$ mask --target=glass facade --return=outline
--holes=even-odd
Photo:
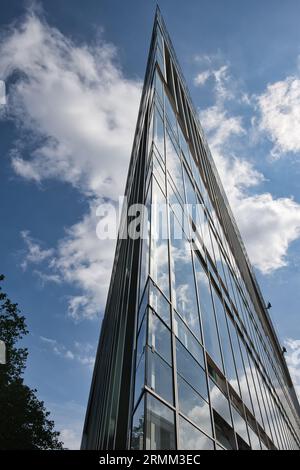
[[[127,193],[147,207],[143,220],[144,237],[139,244],[120,243],[117,247],[117,263],[113,273],[107,310],[101,335],[84,434],[83,447],[153,449],[300,449],[299,407],[285,362],[217,173],[159,11],[156,16],[137,130],[127,184]],[[130,252],[130,263],[119,280],[118,269]],[[115,306],[112,292],[122,291],[120,283],[125,286],[119,305]],[[124,322],[112,329],[112,317],[117,324],[124,311]],[[105,369],[104,386],[96,379]],[[96,394],[103,393],[102,409]],[[98,431],[96,442],[92,439],[95,427]]]

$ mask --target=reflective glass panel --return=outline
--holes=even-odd
[[[208,394],[206,377],[205,373],[203,369],[198,363],[189,353],[177,339],[176,344],[176,350],[177,370],[180,375],[188,382],[189,382],[196,391],[204,398],[208,401]]]
[[[203,400],[199,394],[195,392],[195,390],[189,386],[187,382],[178,375],[177,377],[178,391],[179,410],[204,431],[210,435],[212,435],[212,429],[209,406],[207,402]]]
[[[154,178],[153,181],[152,213],[151,238],[151,275],[156,284],[157,284],[167,297],[169,297],[169,266],[168,243],[167,241],[168,235],[166,201],[164,196]]]
[[[151,306],[162,320],[169,326],[170,326],[170,305],[169,303],[161,292],[154,286],[152,282],[150,284],[150,299],[149,301]]]
[[[134,402],[135,404],[138,400],[143,389],[144,389],[145,381],[145,353],[143,353],[137,366],[135,380]]]
[[[258,436],[257,435],[252,429],[249,425],[248,427],[249,435],[250,436],[251,448],[254,450],[259,450],[261,449],[260,445],[260,441]]]
[[[169,402],[173,404],[173,387],[172,368],[157,354],[153,352],[149,349],[147,349],[147,360],[148,364],[147,371],[147,385],[153,389],[156,393]]]
[[[149,273],[149,261],[150,227],[150,204],[151,192],[149,189],[146,198],[145,206],[146,208],[143,215],[143,228],[141,244],[141,258],[140,275],[139,298],[142,296]],[[145,312],[141,312],[142,315]]]
[[[142,450],[144,447],[143,441],[144,437],[144,397],[139,404],[137,409],[133,417],[132,427],[131,444],[131,449],[136,450]]]
[[[214,448],[213,441],[208,437],[183,418],[179,416],[179,450],[213,450]]]
[[[144,290],[143,295],[138,314],[138,330],[144,317],[145,311],[148,304],[148,299],[149,283],[147,283],[147,287]]]
[[[166,132],[166,152],[167,168],[169,173],[171,177],[174,182],[175,187],[180,196],[183,201],[185,201],[184,195],[183,182],[182,170],[181,165],[181,161],[178,153],[172,141]]]
[[[165,174],[163,169],[161,165],[159,160],[156,157],[154,152],[153,154],[153,172],[159,184],[159,185],[165,195],[166,192],[165,183]]]
[[[231,426],[232,424],[229,405],[228,399],[227,399],[217,385],[210,379],[209,381],[210,385],[210,394],[211,404],[212,406],[224,419]]]
[[[177,120],[171,104],[167,94],[165,94],[165,109],[167,121],[173,133],[175,138],[178,139],[177,130]]]
[[[197,338],[201,339],[200,324],[198,310],[192,261],[190,245],[187,240],[182,230],[175,217],[172,218],[174,224],[171,228],[171,257],[172,261],[171,265],[172,273],[172,294],[175,307],[184,319]],[[179,234],[178,238],[174,238]]]
[[[180,146],[183,153],[186,161],[189,166],[190,164],[190,154],[188,145],[186,140],[184,136],[180,127],[179,125],[178,127],[180,143]]]
[[[147,315],[145,315],[139,332],[137,342],[136,362],[136,365],[138,365],[140,357],[144,351],[144,347],[146,343],[147,321]]]
[[[172,363],[171,352],[171,335],[170,331],[158,317],[150,311],[149,318],[149,345],[161,356],[170,364]]]
[[[146,450],[170,450],[175,449],[175,436],[174,413],[173,411],[158,400],[149,394],[147,394],[146,404],[147,402],[146,437]]]
[[[239,395],[239,386],[237,378],[233,356],[228,331],[227,324],[225,316],[225,312],[221,300],[218,295],[214,292],[213,296],[214,300],[215,311],[218,323],[218,327],[225,366],[226,374],[227,379],[232,386]]]
[[[248,435],[246,422],[245,420],[235,408],[236,407],[232,406],[232,413],[234,425],[235,432],[240,435],[245,442],[249,444],[249,439]]]
[[[239,382],[242,398],[245,404],[249,409],[251,411],[253,411],[252,404],[250,397],[247,379],[245,373],[244,367],[240,350],[238,335],[237,331],[230,317],[228,317],[228,324],[235,358],[235,362],[237,370]]]
[[[225,421],[223,420],[221,416],[214,412],[214,420],[216,436],[217,441],[226,449],[228,450],[232,450],[236,449],[236,444],[232,427]]]
[[[164,160],[164,154],[165,156],[164,147],[164,130],[163,121],[161,116],[157,109],[158,108],[155,108],[154,121],[154,142],[159,153],[161,158]]]
[[[163,85],[158,72],[157,73],[157,69],[155,72],[155,88],[158,96],[161,101],[162,104],[163,102]]]
[[[221,370],[223,370],[222,362],[218,337],[213,306],[210,287],[208,278],[197,256],[195,256],[195,268],[198,290],[202,320],[204,330],[203,335],[204,335],[205,347],[212,358]]]
[[[164,59],[160,50],[161,49],[157,47],[156,52],[156,60],[158,64],[160,69],[163,76],[165,76],[165,70]]]
[[[174,330],[175,334],[183,344],[186,348],[203,367],[204,367],[203,349],[195,338],[191,333],[185,324],[175,311],[174,320]]]

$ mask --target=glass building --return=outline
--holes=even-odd
[[[125,206],[123,211],[105,314],[102,326],[82,440],[82,449],[217,449],[300,449],[299,405],[283,354],[230,208],[161,15],[157,9],[125,193],[129,204],[140,203],[145,205],[140,226],[141,237],[125,238],[124,232],[125,221],[132,220]]]

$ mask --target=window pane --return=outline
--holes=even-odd
[[[184,136],[180,127],[179,125],[178,127],[180,142],[180,146],[185,158],[185,159],[189,166],[190,164],[190,157],[189,148],[186,140]]]
[[[250,411],[253,411],[252,405],[250,397],[248,385],[243,363],[240,351],[239,342],[236,329],[231,319],[228,316],[228,324],[230,332],[235,359],[240,387],[243,400],[246,405]]]
[[[156,60],[158,64],[160,69],[163,76],[165,75],[165,71],[164,60],[161,52],[159,48],[157,46],[156,53]]]
[[[149,189],[146,198],[145,209],[143,216],[143,228],[141,244],[142,246],[140,273],[139,299],[142,296],[149,273],[149,250],[150,228],[150,202],[151,192]],[[144,312],[141,312],[143,316]]]
[[[143,297],[140,306],[138,314],[138,330],[140,327],[140,325],[144,317],[145,311],[148,304],[148,300],[149,282],[144,290]]]
[[[251,398],[253,405],[255,416],[257,420],[261,423],[261,419],[259,403],[257,397],[255,386],[253,380],[252,374],[250,366],[247,352],[244,344],[242,340],[240,343],[241,345],[241,349],[244,361],[248,382],[250,393]]]
[[[134,404],[138,401],[145,384],[145,352],[141,357],[141,358],[137,366],[135,381]]]
[[[147,315],[145,315],[138,335],[137,344],[136,361],[136,365],[137,367],[141,356],[144,351],[144,347],[146,343],[147,321]]]
[[[154,348],[155,351],[161,356],[170,364],[172,363],[171,352],[171,334],[167,327],[163,323],[154,313],[150,313],[149,318],[149,345]]]
[[[182,173],[181,163],[179,155],[174,146],[172,141],[166,132],[166,152],[167,168],[172,179],[174,181],[175,187],[183,201],[185,201],[184,195]]]
[[[201,335],[197,301],[195,287],[195,282],[193,270],[190,245],[185,236],[176,218],[174,216],[172,220],[173,224],[171,228],[171,248],[172,262],[171,266],[172,270],[172,290],[173,300],[175,307],[184,319],[197,338],[201,341]]]
[[[163,398],[173,404],[173,386],[172,369],[158,354],[154,353],[149,349],[147,349],[147,358],[148,363],[147,376],[148,376],[147,383],[153,390]]]
[[[163,122],[162,118],[157,109],[158,108],[155,108],[154,121],[154,142],[159,153],[162,159],[164,160],[164,154],[165,156],[164,147],[164,129]]]
[[[176,350],[177,370],[180,374],[186,381],[190,383],[195,390],[200,393],[202,397],[208,400],[208,396],[207,383],[205,373],[203,369],[195,360],[178,340],[176,340]]]
[[[164,196],[154,178],[153,180],[153,190],[152,209],[151,246],[151,274],[153,279],[168,298],[169,296],[169,261],[167,237],[168,237],[166,201]]]
[[[157,159],[154,152],[153,154],[153,173],[155,176],[158,182],[160,187],[164,193],[165,194],[166,193],[165,182],[165,174],[163,169],[158,158]]]
[[[157,42],[159,46],[162,53],[163,55],[164,47],[164,43],[160,29],[158,27],[157,32]]]
[[[154,113],[152,109],[151,115],[149,121],[149,128],[147,140],[147,163],[150,156],[150,150],[152,146],[153,140],[153,135],[154,117]]]
[[[150,288],[150,304],[160,318],[169,326],[170,326],[170,305],[169,303],[159,290],[154,286],[152,282],[151,281]]]
[[[261,450],[259,437],[257,435],[252,429],[249,425],[248,427],[249,435],[250,436],[251,448],[254,450]]]
[[[173,411],[149,394],[147,394],[147,400],[146,437],[146,450],[170,450],[175,449],[175,436],[174,415]]]
[[[196,203],[197,201],[195,191],[189,176],[188,175],[184,165],[183,166],[183,170],[185,186],[186,201],[188,205],[188,212],[193,221],[197,223],[197,212],[198,208],[196,207]]]
[[[175,311],[174,320],[174,330],[175,334],[183,344],[186,348],[203,367],[204,367],[203,349],[195,338],[191,333],[177,313]]]
[[[182,417],[179,417],[179,450],[213,450],[214,448],[212,440],[208,438],[205,434],[202,433]]]
[[[234,425],[235,432],[240,436],[241,436],[244,441],[248,444],[249,444],[249,439],[248,435],[246,422],[244,419],[236,409],[232,405],[232,413]]]
[[[228,331],[223,305],[218,295],[214,291],[214,303],[216,316],[217,318],[221,343],[227,379],[232,386],[239,395],[239,386],[237,378],[233,356]]]
[[[219,344],[214,313],[212,301],[211,292],[208,278],[197,256],[195,256],[195,270],[196,274],[199,297],[200,306],[201,312],[204,331],[203,334],[204,335],[205,347],[208,352],[212,358],[221,370],[223,370],[222,362]]]
[[[169,99],[167,94],[165,94],[165,107],[166,117],[169,125],[177,141],[178,138],[177,131],[177,122],[176,117]]]
[[[236,449],[236,444],[232,427],[227,424],[226,421],[223,420],[221,416],[214,412],[214,420],[215,426],[216,438],[221,445],[223,445],[224,448],[229,450]]]
[[[210,435],[212,435],[212,429],[210,413],[209,405],[205,402],[195,390],[190,387],[185,380],[183,380],[178,374],[177,378],[178,388],[178,393],[179,407],[180,411],[184,414],[204,431]]]
[[[158,72],[157,73],[157,69],[155,72],[155,88],[160,99],[163,104],[163,85]]]
[[[210,394],[211,404],[212,406],[218,413],[220,415],[230,424],[231,427],[232,423],[230,412],[228,400],[221,391],[214,383],[210,378],[209,382],[210,386]]]
[[[170,230],[173,230],[171,233],[173,236],[174,230],[174,223],[173,218],[175,217],[182,228],[185,234],[189,235],[189,227],[190,223],[189,223],[187,215],[187,211],[184,210],[182,202],[177,192],[174,188],[174,184],[169,177],[167,182],[168,188],[168,202],[172,209],[170,212]],[[181,231],[177,235],[177,239],[180,235]]]
[[[145,447],[143,446],[144,430],[144,398],[142,398],[134,415],[132,425],[131,448],[131,449],[136,450],[141,450]]]

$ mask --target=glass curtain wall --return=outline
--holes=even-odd
[[[249,449],[296,448],[299,442],[297,420],[283,381],[281,368],[276,362],[271,344],[259,318],[235,259],[235,253],[228,241],[228,228],[222,218],[217,198],[212,188],[209,174],[201,157],[207,151],[201,142],[184,89],[163,36],[158,27],[155,53],[155,66],[153,70],[153,104],[149,128],[145,202],[147,209],[144,219],[144,239],[141,245],[141,253],[139,310],[137,325],[131,443],[132,449]]]

